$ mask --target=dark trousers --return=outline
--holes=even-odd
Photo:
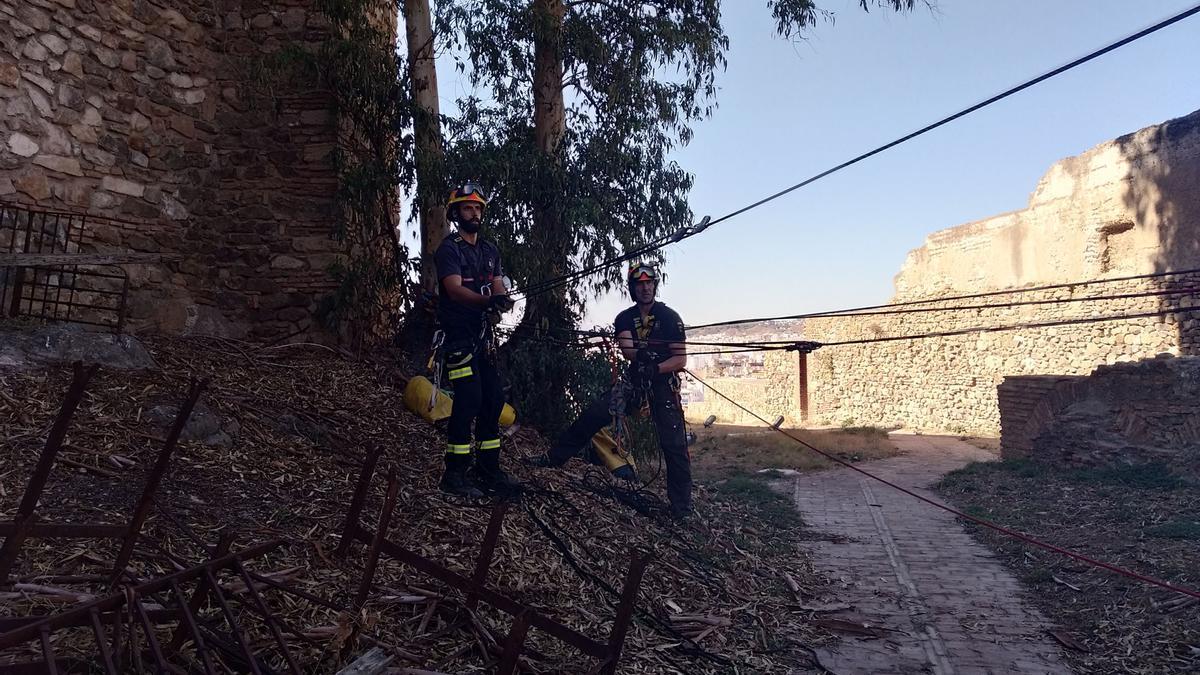
[[[448,423],[448,454],[470,454],[473,421],[475,440],[480,443],[482,449],[499,449],[499,419],[504,403],[502,380],[493,360],[478,340],[466,333],[454,334],[447,330],[445,375],[454,392],[451,414]]]
[[[682,410],[670,377],[658,377],[652,384],[650,391],[650,410],[666,466],[668,498],[674,510],[687,510],[691,508],[691,469]],[[610,410],[611,393],[593,401],[571,425],[557,439],[550,451],[550,460],[556,464],[564,463],[588,446],[593,435],[612,422]],[[627,397],[626,414],[635,414],[642,404],[639,396]]]

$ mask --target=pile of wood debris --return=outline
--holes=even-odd
[[[469,576],[489,515],[488,505],[455,503],[437,491],[444,435],[403,408],[403,375],[390,363],[349,359],[314,345],[265,348],[214,338],[154,339],[147,342],[160,370],[131,372],[101,370],[90,384],[39,509],[45,519],[124,523],[162,438],[164,423],[194,377],[212,380],[198,412],[208,428],[177,449],[130,571],[144,579],[199,563],[225,527],[237,531],[240,545],[285,537],[293,544],[252,565],[256,572],[348,607],[363,573],[364,547],[356,544],[344,559],[333,554],[368,442],[384,448],[381,472],[394,472],[402,486],[388,539]],[[576,462],[562,470],[534,470],[519,461],[546,449],[539,435],[523,429],[507,439],[505,465],[530,488],[504,521],[489,585],[588,636],[605,640],[618,603],[610,589],[620,588],[634,548],[653,552],[619,669],[621,673],[816,672],[807,647],[833,639],[812,623],[824,586],[793,546],[803,533],[760,520],[752,504],[719,500],[702,485],[697,487],[697,518],[682,527],[613,499],[605,472]],[[353,625],[393,658],[394,672],[489,672],[512,618],[483,606],[470,611],[460,593],[385,557],[375,575],[375,586],[363,609],[354,616],[283,594],[270,594],[272,609],[322,646],[298,641],[295,653],[314,672],[332,672],[365,646],[341,649]],[[71,377],[68,366],[44,371],[0,372],[0,437],[5,438],[0,474],[0,521],[10,519]],[[25,585],[0,590],[0,612],[11,617],[53,611],[103,591],[96,586],[38,584],[39,575],[80,574],[100,570],[115,558],[113,542],[41,540],[26,544],[14,574]],[[588,673],[597,664],[535,630],[531,631],[521,670],[534,673]],[[383,481],[375,481],[364,514],[364,523],[372,527],[383,502]],[[662,491],[661,478],[648,491]]]

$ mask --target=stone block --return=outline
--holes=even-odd
[[[207,95],[205,91],[201,89],[192,89],[190,90],[177,90],[175,93],[175,99],[187,105],[196,105],[201,103],[206,99]]]
[[[90,40],[99,43],[102,39],[102,35],[99,29],[87,24],[80,24],[75,27],[76,32]]]
[[[31,138],[21,133],[14,133],[9,136],[7,144],[9,149],[14,153],[22,157],[30,157],[36,154],[40,150],[40,146]]]
[[[281,17],[281,22],[284,27],[290,31],[296,31],[304,28],[308,15],[308,11],[300,7],[291,7],[284,11]]]
[[[164,195],[162,198],[162,212],[169,218],[173,220],[186,220],[189,216],[188,209],[180,202],[170,195]]]
[[[79,161],[72,157],[68,157],[52,155],[39,155],[33,159],[33,163],[56,172],[64,173],[75,176],[82,176],[83,174]]]
[[[73,86],[64,83],[59,85],[58,90],[58,102],[62,105],[73,110],[82,111],[85,101],[81,90]]]
[[[113,50],[100,45],[95,45],[92,49],[93,54],[99,62],[108,68],[116,68],[120,63],[121,56]]]
[[[50,33],[46,33],[38,37],[40,42],[48,49],[56,55],[60,56],[64,54],[68,51],[69,47],[68,43],[56,34]]]
[[[36,61],[45,61],[49,56],[49,52],[45,46],[39,41],[33,38],[27,40],[21,54],[27,58]]]
[[[4,176],[0,178],[0,196],[12,194],[16,192],[16,188],[13,183],[11,178]]]
[[[49,31],[52,27],[52,23],[50,15],[43,11],[29,4],[22,3],[16,14],[20,22],[24,29],[40,31]]]
[[[36,85],[39,89],[48,94],[52,94],[55,90],[55,85],[53,81],[34,72],[28,71],[22,72],[22,77],[28,81]]]
[[[13,184],[17,190],[24,193],[35,200],[44,200],[50,197],[51,194],[49,184],[45,176],[40,173],[31,173],[13,179]]]
[[[70,52],[64,56],[62,69],[78,78],[82,78],[84,75],[81,56],[76,52]]]
[[[103,167],[112,167],[116,162],[116,155],[97,148],[89,147],[85,146],[82,151],[84,158],[95,165]]]
[[[168,43],[160,38],[152,36],[148,36],[145,40],[146,54],[146,59],[153,65],[166,71],[170,71],[175,69],[177,65],[173,52]]]
[[[191,26],[191,23],[178,11],[174,9],[165,9],[160,15],[160,19],[172,27],[178,30],[185,30]]]
[[[15,87],[19,84],[21,77],[20,72],[15,63],[0,63],[0,85]]]
[[[276,255],[271,260],[270,264],[273,269],[295,270],[307,267],[304,261],[294,257],[285,255]]]
[[[75,139],[82,143],[96,143],[98,139],[95,129],[93,127],[80,124],[76,124],[69,127],[69,131]]]
[[[145,187],[143,184],[122,178],[110,176],[104,176],[101,181],[101,189],[108,191],[135,197],[142,197],[145,192]]]

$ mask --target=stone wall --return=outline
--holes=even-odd
[[[339,245],[332,240],[331,209],[336,180],[331,158],[336,139],[330,98],[320,91],[277,89],[269,103],[250,97],[261,57],[289,43],[313,46],[328,35],[328,24],[309,0],[0,0],[0,199],[118,219],[94,225],[100,250],[177,253],[187,256],[182,263],[132,269],[134,289],[129,316],[134,328],[263,338],[313,330],[315,302],[333,286],[326,269],[339,255]]]
[[[1067,378],[1007,377],[999,389],[1001,413],[1004,423],[1001,439],[1002,454],[1007,458],[1033,457],[1053,463],[1080,466],[1094,466],[1156,462],[1174,465],[1184,472],[1200,475],[1200,383],[1200,357],[1164,358],[1101,367],[1089,376]]]
[[[767,381],[759,378],[733,378],[717,377],[704,379],[711,386],[769,421],[773,420],[778,413],[773,413],[771,404],[766,397]],[[730,403],[724,398],[705,386],[702,401],[694,401],[685,406],[685,416],[688,421],[695,423],[703,422],[709,415],[716,415],[718,423],[749,426],[762,426],[762,422]]]
[[[1001,426],[996,387],[1008,375],[1086,375],[1097,366],[1149,358],[1161,353],[1200,354],[1200,312],[1114,321],[838,346],[830,343],[1029,323],[1065,322],[1095,316],[1152,313],[1183,307],[1200,307],[1200,274],[1190,274],[1001,295],[964,302],[936,301],[919,308],[1055,300],[1154,292],[1160,296],[952,311],[928,311],[872,317],[828,317],[807,320],[803,338],[828,344],[809,357],[811,422],[827,424],[867,424],[995,435]],[[1104,144],[1053,166],[1044,176],[1024,210],[935,233],[909,257],[896,280],[895,302],[930,300],[962,294],[1010,290],[1089,279],[1109,279],[1200,267],[1200,116],[1198,112]],[[788,390],[795,372],[794,360],[770,371],[778,389]],[[794,406],[783,414],[799,417]]]

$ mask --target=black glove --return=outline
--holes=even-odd
[[[505,313],[509,311],[514,307],[515,303],[508,295],[493,295],[489,297],[489,301],[486,309],[489,311],[496,311],[500,313]]]
[[[637,381],[649,382],[659,374],[658,365],[654,358],[653,354],[645,350],[639,350],[636,355],[634,361],[629,368],[630,380]]]

